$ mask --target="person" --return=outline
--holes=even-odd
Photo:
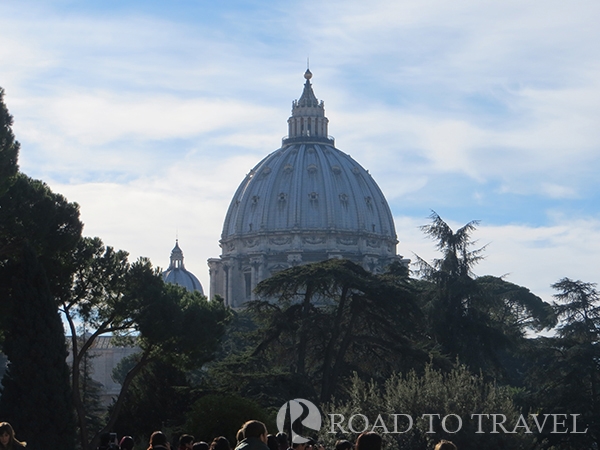
[[[133,450],[134,446],[134,440],[132,436],[123,436],[119,444],[119,446],[120,450]]]
[[[263,422],[252,420],[247,422],[242,426],[242,430],[244,438],[238,445],[235,450],[269,450],[267,443],[267,429]]]
[[[354,446],[353,445],[350,441],[346,440],[337,440],[335,444],[335,450],[352,450]]]
[[[195,450],[209,450],[209,444],[206,442],[204,441],[194,442],[192,449]]]
[[[178,449],[181,450],[192,450],[194,440],[194,436],[187,434],[183,434],[179,439]]]
[[[237,431],[236,436],[236,448],[238,444],[239,445],[244,438],[244,436],[243,429],[241,428]]]
[[[355,450],[382,450],[382,437],[376,432],[371,431],[361,433],[358,437],[355,446]]]
[[[435,450],[457,450],[457,449],[456,445],[452,442],[447,440],[442,439],[441,441],[437,443],[434,449]]]
[[[160,431],[156,431],[151,434],[150,440],[150,444],[147,450],[159,450],[163,449],[170,450],[170,444],[165,434]]]
[[[0,422],[0,449],[18,449],[26,447],[26,443],[18,441],[15,437],[14,431],[11,425],[7,422]]]
[[[292,444],[290,449],[293,450],[308,450],[308,445],[309,443],[304,441],[304,439],[299,436],[292,435]]]
[[[223,436],[219,436],[219,437],[214,438],[210,445],[210,450],[231,450],[231,447],[229,442],[228,439]]]
[[[279,432],[276,436],[278,443],[279,450],[287,450],[289,446],[287,433],[283,432]]]
[[[279,450],[279,447],[277,439],[275,435],[272,434],[268,434],[270,435],[267,435],[267,446],[268,446],[270,450]]]

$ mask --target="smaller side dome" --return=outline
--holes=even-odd
[[[183,261],[183,253],[178,244],[178,240],[176,240],[176,244],[171,253],[169,268],[162,273],[162,275],[164,282],[178,285],[184,287],[191,292],[198,291],[202,294],[204,294],[202,286],[200,282],[194,274],[185,269]]]

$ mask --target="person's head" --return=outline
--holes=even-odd
[[[292,448],[295,450],[306,450],[307,446],[308,446],[308,442],[305,442],[304,438],[300,436],[293,436],[292,439]]]
[[[285,450],[289,447],[288,438],[287,434],[284,432],[280,432],[276,435],[277,443],[278,441],[279,450]]]
[[[382,438],[378,433],[370,431],[372,432],[365,432],[361,433],[357,439],[355,447],[356,450],[381,450],[382,446]]]
[[[452,442],[447,440],[441,440],[441,441],[437,443],[434,449],[435,450],[457,450],[457,449],[456,445]]]
[[[199,442],[194,443],[192,447],[193,450],[209,450],[209,445],[208,443],[203,441],[199,441]]]
[[[257,438],[261,440],[265,443],[267,443],[267,430],[265,424],[259,421],[255,420],[245,422],[242,428],[243,434],[245,439],[252,438]]]
[[[0,443],[4,449],[8,447],[14,438],[14,431],[11,425],[7,422],[2,422],[0,425]]]
[[[157,431],[153,432],[150,438],[150,448],[153,448],[157,446],[161,446],[168,447],[169,445],[168,440],[165,434],[160,431]]]
[[[231,447],[229,441],[224,436],[221,436],[214,438],[210,445],[210,450],[231,450]]]
[[[245,438],[244,433],[244,432],[243,428],[241,428],[237,431],[236,435],[236,439],[238,444]]]
[[[335,444],[335,450],[351,450],[353,449],[353,445],[350,441],[346,440],[337,440]]]
[[[277,439],[275,435],[272,434],[268,434],[270,435],[267,435],[267,446],[268,446],[270,450],[279,450],[279,447]]]
[[[193,445],[194,440],[194,436],[187,434],[183,434],[179,439],[179,445],[178,443],[179,450],[191,450]]]
[[[119,446],[120,450],[133,450],[134,445],[134,441],[133,437],[129,436],[123,436],[120,442],[119,441]]]
[[[20,442],[16,440],[14,430],[11,425],[7,422],[0,422],[0,444],[1,448],[9,448],[13,447],[13,443],[16,443],[18,445],[25,445],[25,442]]]

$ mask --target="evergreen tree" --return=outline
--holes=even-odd
[[[193,401],[191,390],[192,389],[183,370],[176,366],[158,360],[150,363],[142,369],[138,375],[132,382],[126,394],[122,409],[113,429],[118,435],[149,436],[153,431],[167,428],[179,433],[187,432],[183,427]],[[119,380],[122,384],[127,372],[135,365],[138,354],[126,359],[112,373],[119,372]]]
[[[438,249],[443,255],[430,264],[417,256],[418,275],[422,276],[420,296],[429,325],[429,334],[444,354],[453,358],[457,357],[475,371],[483,370],[487,374],[496,377],[504,377],[506,371],[501,357],[517,348],[525,338],[527,330],[539,330],[553,327],[557,320],[551,306],[525,288],[508,282],[501,278],[490,276],[477,277],[473,272],[475,265],[483,258],[482,253],[485,247],[473,249],[475,242],[471,236],[478,222],[473,220],[454,232],[435,212],[431,214],[432,223],[422,227],[423,231],[435,241]]]
[[[418,345],[420,311],[416,304],[406,268],[393,264],[389,273],[378,275],[372,274],[351,261],[333,259],[316,263],[299,266],[282,271],[257,285],[256,293],[265,300],[249,301],[248,308],[262,325],[258,332],[261,339],[254,352],[255,356],[266,351],[271,352],[273,362],[279,365],[289,362],[292,373],[313,383],[321,401],[327,401],[338,391],[338,382],[353,371],[364,373],[388,373],[398,369],[398,364],[425,364],[429,359],[428,352]]]
[[[14,135],[11,128],[13,120],[4,102],[4,90],[0,87],[0,195],[2,195],[10,185],[16,174],[18,169],[17,161],[19,148],[19,144],[15,139]]]
[[[0,328],[5,339],[3,349],[10,362],[3,379],[4,387],[0,404],[3,419],[11,420],[19,435],[30,442],[30,448],[45,448],[51,441],[53,447],[69,449],[74,447],[74,428],[70,403],[64,403],[70,388],[67,368],[64,332],[55,301],[70,284],[71,271],[68,266],[68,258],[80,236],[82,225],[79,219],[78,206],[55,194],[41,181],[31,179],[18,171],[17,161],[19,146],[11,130],[12,118],[3,102],[3,92],[0,88],[0,299]]]
[[[4,350],[9,360],[8,368],[2,381],[3,389],[0,404],[0,416],[11,423],[22,439],[28,441],[28,447],[34,450],[47,448],[50,442],[52,448],[70,450],[74,448],[74,421],[69,388],[69,371],[66,361],[67,352],[62,323],[54,301],[50,293],[44,271],[31,248],[25,245],[21,260],[13,263],[13,279],[10,305],[7,311],[8,317],[6,324]]]
[[[557,335],[550,338],[539,338],[531,352],[530,359],[534,362],[531,366],[528,380],[538,406],[543,413],[562,414],[578,414],[579,432],[587,428],[587,433],[556,434],[548,426],[543,435],[549,445],[555,445],[565,449],[596,448],[600,445],[600,295],[595,284],[563,278],[551,286],[557,290],[555,308],[561,322],[557,330]],[[569,421],[568,427],[572,430],[572,421]]]

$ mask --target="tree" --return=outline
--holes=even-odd
[[[11,281],[10,297],[6,310],[7,318],[5,332],[5,340],[3,349],[9,360],[8,368],[2,381],[3,389],[0,404],[0,414],[4,420],[10,421],[21,437],[28,441],[28,448],[39,449],[46,448],[50,441],[55,449],[73,450],[74,446],[74,433],[75,429],[69,385],[69,372],[65,360],[67,354],[62,324],[43,269],[31,248],[25,245],[22,257],[19,261],[12,261],[10,269]]]
[[[6,193],[0,196],[0,247],[4,249],[0,257],[0,267],[12,258],[18,258],[24,245],[29,245],[44,268],[51,293],[56,298],[64,297],[70,289],[72,272],[70,265],[71,253],[80,239],[83,226],[79,218],[79,206],[75,203],[71,203],[63,196],[55,193],[42,181],[31,179],[20,172]]]
[[[70,296],[64,298],[61,307],[71,332],[73,400],[78,419],[81,445],[83,449],[94,448],[100,435],[113,427],[125,400],[125,394],[136,375],[152,361],[161,361],[188,369],[199,365],[211,359],[217,347],[229,314],[227,308],[220,302],[210,302],[198,292],[190,293],[181,287],[164,283],[159,272],[153,268],[149,260],[142,258],[130,265],[127,253],[104,246],[99,238],[83,238],[73,255],[74,278]],[[81,364],[96,340],[100,335],[113,335],[116,343],[135,344],[141,349],[137,359],[123,380],[121,392],[111,410],[106,425],[90,440],[87,431],[86,413],[81,396]],[[90,333],[81,340],[76,333],[76,321],[84,322]]]
[[[208,394],[195,401],[191,408],[185,428],[199,440],[209,441],[217,436],[225,436],[231,444],[235,444],[237,432],[242,424],[249,420],[259,420],[266,424],[268,431],[276,430],[273,417],[268,415],[266,411],[255,402],[246,398],[230,394]]]
[[[17,161],[19,149],[19,144],[16,140],[12,131],[13,118],[10,114],[4,102],[4,89],[0,88],[0,196],[2,196],[11,185],[18,170],[18,166]],[[0,253],[2,252],[0,247]]]
[[[479,421],[472,414],[503,414],[506,419],[506,429],[511,432],[519,421],[520,412],[513,400],[513,392],[509,389],[484,380],[481,375],[474,375],[465,365],[457,365],[449,371],[436,370],[432,365],[427,365],[421,375],[414,371],[393,374],[382,383],[364,380],[357,376],[353,377],[348,388],[348,399],[323,406],[325,416],[337,413],[336,422],[341,423],[344,430],[350,432],[342,438],[354,441],[359,433],[353,433],[347,424],[350,416],[362,414],[369,420],[369,431],[376,425],[375,431],[382,432],[387,428],[390,433],[383,433],[384,448],[392,450],[419,450],[432,447],[441,439],[450,439],[462,450],[477,450],[482,448],[499,449],[533,449],[534,437],[523,433],[523,426],[517,434],[494,432],[490,418],[482,418],[481,427],[482,433],[478,433]],[[340,436],[330,432],[332,427],[322,427],[319,437],[330,447]],[[353,426],[355,430],[361,430],[364,423],[356,419]],[[462,426],[458,426],[457,416],[461,418]],[[411,416],[412,427],[406,416]],[[339,414],[345,417],[341,422]],[[382,421],[376,421],[380,414]]]
[[[73,448],[75,429],[70,405],[65,403],[70,388],[66,360],[66,349],[62,323],[57,313],[56,300],[70,283],[70,272],[67,264],[68,256],[80,237],[82,226],[77,205],[54,193],[43,183],[18,172],[17,160],[19,148],[11,129],[12,119],[3,101],[4,90],[0,89],[0,298],[0,330],[5,337],[3,349],[9,359],[9,367],[3,379],[4,389],[0,403],[3,417],[14,417],[13,423],[35,449],[52,440],[60,448]]]
[[[471,234],[476,229],[477,221],[471,221],[455,232],[435,212],[431,214],[432,223],[421,228],[428,236],[437,241],[436,245],[442,256],[430,264],[417,256],[418,273],[424,281],[421,293],[432,339],[440,346],[442,352],[452,357],[458,357],[472,368],[496,376],[503,376],[499,354],[509,349],[514,349],[524,337],[527,329],[539,330],[552,327],[557,321],[551,306],[525,288],[492,276],[476,277],[473,271],[474,266],[483,258],[482,253],[485,247],[474,249]]]
[[[307,377],[313,381],[321,401],[328,401],[336,391],[338,379],[354,370],[367,373],[375,370],[388,371],[400,361],[428,361],[427,352],[419,348],[414,339],[418,334],[419,315],[405,268],[394,265],[395,275],[391,272],[380,276],[368,272],[351,261],[334,259],[326,261],[299,266],[280,272],[259,284],[255,292],[265,300],[249,301],[248,308],[263,325],[258,333],[264,336],[255,349],[254,356],[268,350],[274,353],[274,360],[279,362],[290,361],[293,372],[301,378]]]
[[[192,388],[189,383],[186,374],[182,368],[157,360],[146,365],[134,379],[126,392],[123,407],[113,429],[118,435],[149,436],[153,431],[169,429],[178,432],[183,432],[182,428],[188,416],[191,405],[194,399],[192,395]],[[123,361],[123,367],[120,363],[116,369],[122,369],[118,379],[122,383],[127,373],[137,362],[138,355],[133,360]]]
[[[537,346],[532,349],[530,357],[534,363],[531,368],[529,380],[537,402],[543,412],[558,414],[581,414],[578,421],[581,429],[589,428],[587,433],[562,435],[546,430],[544,435],[549,445],[559,445],[563,448],[575,449],[596,447],[600,445],[600,295],[595,284],[563,278],[551,286],[558,291],[555,295],[557,301],[554,305],[560,321],[555,337],[538,339]]]

